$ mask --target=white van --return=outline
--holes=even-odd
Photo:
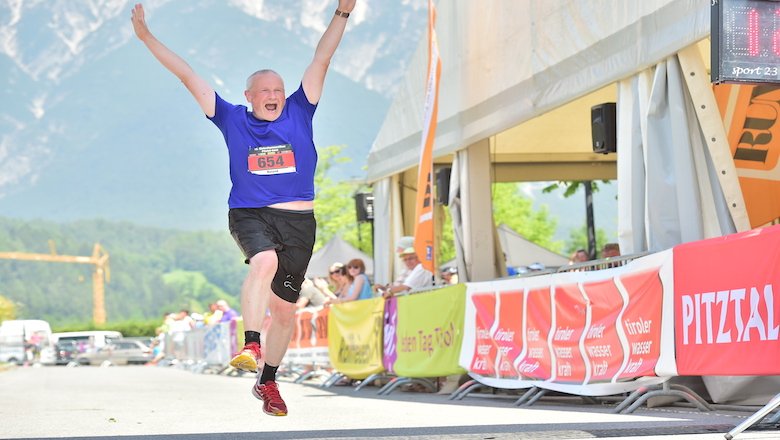
[[[118,331],[112,331],[95,330],[91,331],[63,332],[53,334],[52,337],[55,344],[61,342],[72,341],[77,345],[79,352],[83,353],[89,351],[95,351],[107,345],[112,341],[123,337],[122,333]]]
[[[51,328],[48,322],[41,320],[5,320],[0,325],[0,362],[21,364],[28,362],[38,361],[44,364],[55,364],[55,356]]]

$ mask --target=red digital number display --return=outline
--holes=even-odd
[[[733,83],[780,83],[780,2],[765,0],[712,0],[711,7],[712,81],[716,83],[728,82]]]

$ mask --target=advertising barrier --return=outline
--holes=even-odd
[[[397,303],[397,320],[393,320],[395,328],[389,330],[396,336],[394,345],[385,346],[385,365],[390,367],[387,371],[394,371],[398,376],[420,378],[444,376],[466,372],[458,363],[462,340],[462,332],[464,324],[465,285],[459,284],[432,291],[393,298],[392,301]],[[384,329],[388,331],[387,321]],[[393,309],[389,305],[386,310]]]
[[[328,365],[330,361],[328,351],[328,326],[329,308],[319,307],[315,308],[305,308],[297,312],[294,331],[283,362],[297,365]]]
[[[677,364],[680,375],[780,375],[780,243],[780,225],[766,228],[677,246],[674,250],[674,269],[676,274],[686,274],[674,277],[675,293],[676,346]]]
[[[384,371],[383,362],[383,324],[385,300],[381,297],[367,300],[354,301],[331,306],[327,321],[328,335],[328,347],[331,364],[337,371],[353,379],[363,379],[373,374]]]
[[[635,260],[622,267],[596,271],[571,272],[467,284],[463,345],[459,362],[474,378],[487,385],[503,388],[525,388],[534,386],[583,395],[604,395],[624,392],[646,384],[660,382],[662,376],[675,374],[671,313],[664,320],[663,303],[672,301],[672,251],[666,251]]]

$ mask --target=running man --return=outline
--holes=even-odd
[[[312,120],[320,98],[329,64],[340,42],[356,0],[339,0],[338,8],[317,45],[312,62],[306,69],[298,89],[286,97],[283,79],[274,70],[259,70],[249,76],[244,94],[251,107],[228,103],[180,57],[156,39],[147,26],[142,5],[135,5],[131,19],[136,36],[165,68],[179,78],[195,99],[208,119],[220,129],[227,145],[232,186],[229,198],[229,229],[246,259],[249,269],[241,290],[241,306],[245,329],[245,346],[229,363],[236,368],[255,372],[261,355],[260,334],[267,308],[272,317],[264,349],[264,366],[252,390],[254,396],[263,401],[263,411],[269,415],[284,416],[288,410],[280,395],[275,378],[277,369],[285,353],[293,331],[296,304],[315,241],[316,223],[313,212],[314,178],[317,156],[313,141]]]

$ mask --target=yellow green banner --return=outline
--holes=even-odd
[[[459,359],[464,326],[466,284],[458,284],[453,286],[419,294],[414,294],[398,298],[397,336],[396,347],[397,356],[393,369],[398,376],[409,377],[435,377],[466,373],[459,365]]]
[[[384,368],[382,363],[383,347],[383,324],[384,298],[376,298],[367,300],[354,301],[332,306],[330,312],[328,320],[328,344],[330,361],[334,368],[339,372],[353,379],[364,379],[372,374],[382,372]]]

